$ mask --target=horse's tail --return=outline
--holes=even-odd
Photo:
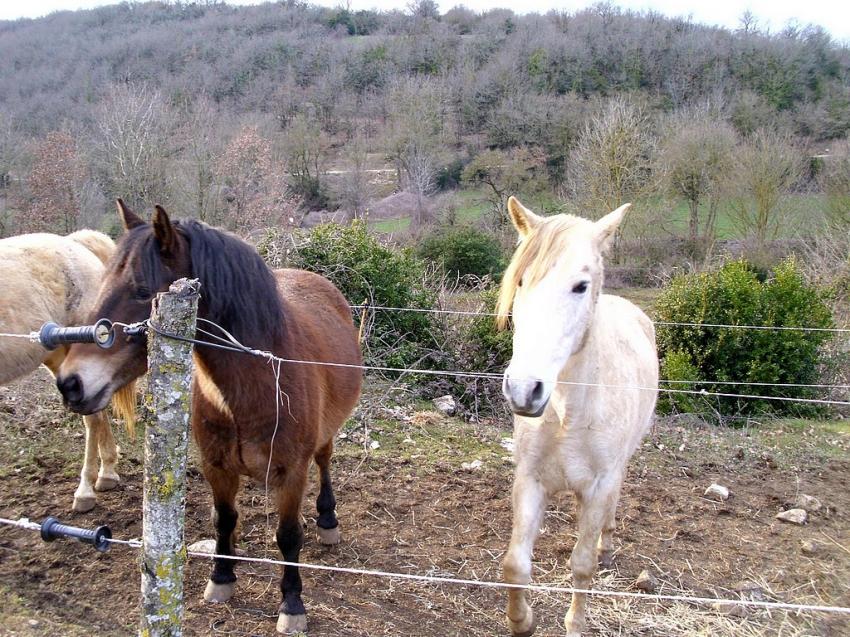
[[[77,242],[82,245],[98,257],[102,263],[106,264],[111,257],[115,249],[115,244],[111,238],[100,232],[88,229],[84,229],[68,235],[68,238]]]
[[[135,438],[136,408],[136,382],[132,381],[113,394],[112,401],[113,410],[118,416],[124,419],[127,431],[131,438]]]

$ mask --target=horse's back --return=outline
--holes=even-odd
[[[66,325],[83,322],[95,300],[104,269],[102,257],[115,246],[107,236],[91,231],[83,231],[69,237],[45,233],[26,234],[0,240],[0,296],[4,301],[0,306],[0,331],[12,333],[26,333],[37,330],[47,320]],[[46,359],[46,351],[38,344],[22,339],[0,338],[0,383],[5,383],[31,372]]]

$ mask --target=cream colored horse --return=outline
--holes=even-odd
[[[658,364],[653,324],[640,309],[620,297],[600,294],[603,281],[602,259],[629,205],[625,205],[596,222],[562,214],[546,218],[535,215],[512,197],[508,203],[509,214],[520,236],[519,245],[504,276],[498,308],[500,326],[504,326],[511,309],[514,328],[512,360],[505,372],[502,390],[513,412],[516,468],[512,494],[513,522],[511,541],[503,562],[504,578],[509,583],[524,584],[531,582],[531,554],[546,508],[548,496],[568,489],[576,495],[578,535],[570,560],[574,587],[589,589],[599,559],[607,567],[612,563],[615,511],[628,460],[651,424],[657,392]],[[533,634],[536,623],[526,590],[510,590],[506,618],[514,636]],[[565,621],[567,636],[576,637],[586,629],[586,594],[574,593]]]
[[[0,332],[27,333],[38,330],[48,320],[62,325],[82,325],[88,319],[103,278],[106,263],[114,251],[114,242],[104,234],[83,229],[66,237],[46,233],[28,234],[0,240]],[[73,510],[83,512],[94,508],[96,500],[95,490],[102,491],[114,488],[120,481],[116,468],[119,454],[105,411],[84,417],[85,429],[85,453],[80,483],[74,495]],[[68,350],[65,346],[52,351],[45,350],[40,344],[17,338],[0,337],[0,386],[28,374],[43,364],[55,375]],[[114,402],[122,415],[130,415],[133,411],[127,408],[135,401],[132,387]],[[101,462],[99,472],[97,466],[98,454]]]

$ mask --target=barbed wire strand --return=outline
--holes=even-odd
[[[281,566],[290,566],[304,569],[410,581],[430,584],[470,586],[486,588],[511,589],[523,589],[537,592],[571,594],[578,593],[591,595],[661,601],[675,601],[698,604],[726,604],[802,612],[819,612],[841,614],[850,614],[850,607],[802,604],[753,600],[718,598],[682,595],[644,593],[573,587],[549,584],[523,584],[451,577],[426,575],[302,562],[296,562],[266,558],[217,554],[201,551],[187,550],[187,555],[194,558],[209,559],[216,559]],[[40,525],[25,518],[14,520],[0,518],[0,523],[32,531],[40,531]],[[143,547],[141,540],[126,540],[114,538],[107,538],[108,543],[136,549]]]
[[[706,328],[746,329],[759,330],[821,332],[850,333],[850,328],[828,328],[797,326],[769,326],[724,324],[653,321],[656,326],[674,326]],[[367,305],[349,305],[350,309],[359,310],[365,308],[373,310],[439,314],[448,314],[466,316],[498,316],[497,312],[458,310],[427,308],[420,308]]]
[[[461,377],[499,380],[503,378],[503,374],[482,372],[469,372],[454,370],[437,370],[406,368],[322,361],[317,361],[285,358],[277,356],[270,352],[246,347],[233,337],[222,327],[204,318],[204,321],[218,328],[232,339],[233,346],[187,338],[164,332],[148,321],[148,326],[162,336],[237,353],[245,353],[284,363],[313,365],[386,372],[438,376]],[[659,391],[708,397],[708,396],[744,399],[767,400],[808,404],[819,404],[837,406],[850,406],[850,401],[810,398],[801,398],[778,396],[768,396],[753,394],[739,394],[728,392],[711,392],[704,390],[693,390],[633,385],[619,385],[557,380],[552,382],[559,385],[615,389],[629,389],[641,391]],[[528,380],[544,380],[542,379],[528,378]]]

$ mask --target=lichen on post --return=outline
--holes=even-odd
[[[145,435],[144,495],[143,506],[143,544],[141,559],[142,614],[139,633],[143,637],[174,637],[182,635],[183,595],[183,569],[186,559],[184,540],[186,473],[193,368],[192,361],[192,344],[161,335],[152,329],[148,333],[148,388],[143,404]],[[150,322],[158,331],[194,339],[200,284],[195,280],[179,279],[172,284],[168,292],[159,294],[153,305]]]

